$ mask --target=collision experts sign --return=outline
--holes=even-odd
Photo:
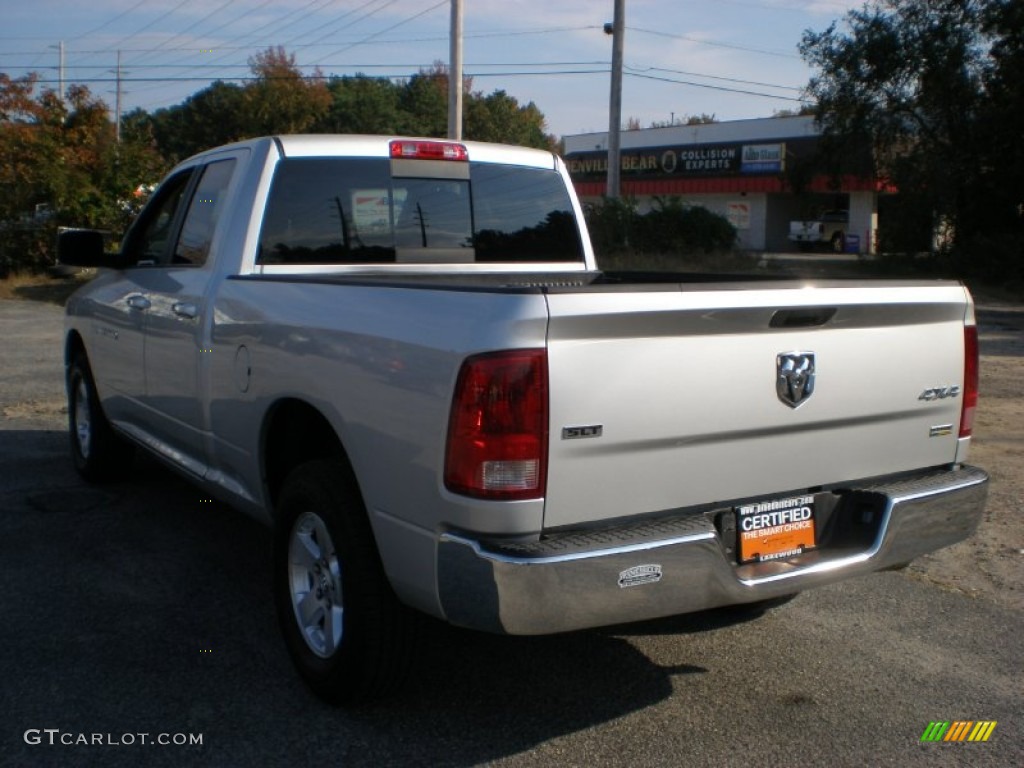
[[[785,169],[786,144],[760,145],[729,143],[634,149],[623,149],[620,160],[621,173],[627,175],[662,178],[667,177],[691,177],[770,173],[778,173]],[[567,154],[565,161],[571,176],[578,178],[607,175],[608,166],[607,151]]]

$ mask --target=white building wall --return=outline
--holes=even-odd
[[[781,118],[762,118],[693,125],[682,125],[620,132],[620,145],[622,150],[672,145],[732,142],[751,142],[820,135],[820,130],[811,116],[794,116]],[[566,154],[608,149],[608,135],[606,131],[564,136],[563,140]]]
[[[858,252],[862,254],[874,254],[878,226],[877,193],[870,191],[849,193],[849,231],[846,236],[852,235],[859,238]]]

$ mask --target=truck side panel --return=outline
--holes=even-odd
[[[260,468],[265,449],[260,442],[264,420],[274,404],[290,397],[310,404],[329,421],[342,442],[355,471],[393,584],[411,603],[434,613],[433,545],[439,531],[449,527],[510,535],[536,535],[542,527],[542,501],[503,503],[470,500],[447,492],[442,485],[444,449],[451,395],[460,364],[467,355],[497,348],[531,348],[544,346],[547,321],[545,301],[540,292],[504,293],[371,287],[258,278],[226,280],[221,289],[212,334],[209,386],[213,473],[224,487],[261,501],[261,507],[271,509]]]

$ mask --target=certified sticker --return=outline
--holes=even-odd
[[[618,584],[620,588],[625,588],[660,582],[662,575],[662,566],[659,564],[646,564],[635,566],[619,573]]]
[[[812,495],[781,499],[772,499],[745,505],[736,508],[739,537],[740,562],[762,562],[787,558],[815,548],[815,501]]]

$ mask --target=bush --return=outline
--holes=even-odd
[[[15,226],[0,227],[0,279],[10,273],[24,272],[37,274],[45,271],[55,263],[55,248],[56,228],[50,225],[30,228]]]
[[[1017,232],[1009,231],[981,233],[967,237],[953,249],[950,255],[958,276],[974,279],[1018,289],[1024,285],[1024,226]]]
[[[724,217],[699,206],[686,205],[678,198],[665,198],[655,197],[653,209],[643,214],[638,213],[635,200],[605,198],[601,203],[588,205],[585,210],[586,217],[595,251],[599,257],[620,255],[626,252],[639,255],[668,254],[683,256],[733,251],[736,241],[736,230]]]

